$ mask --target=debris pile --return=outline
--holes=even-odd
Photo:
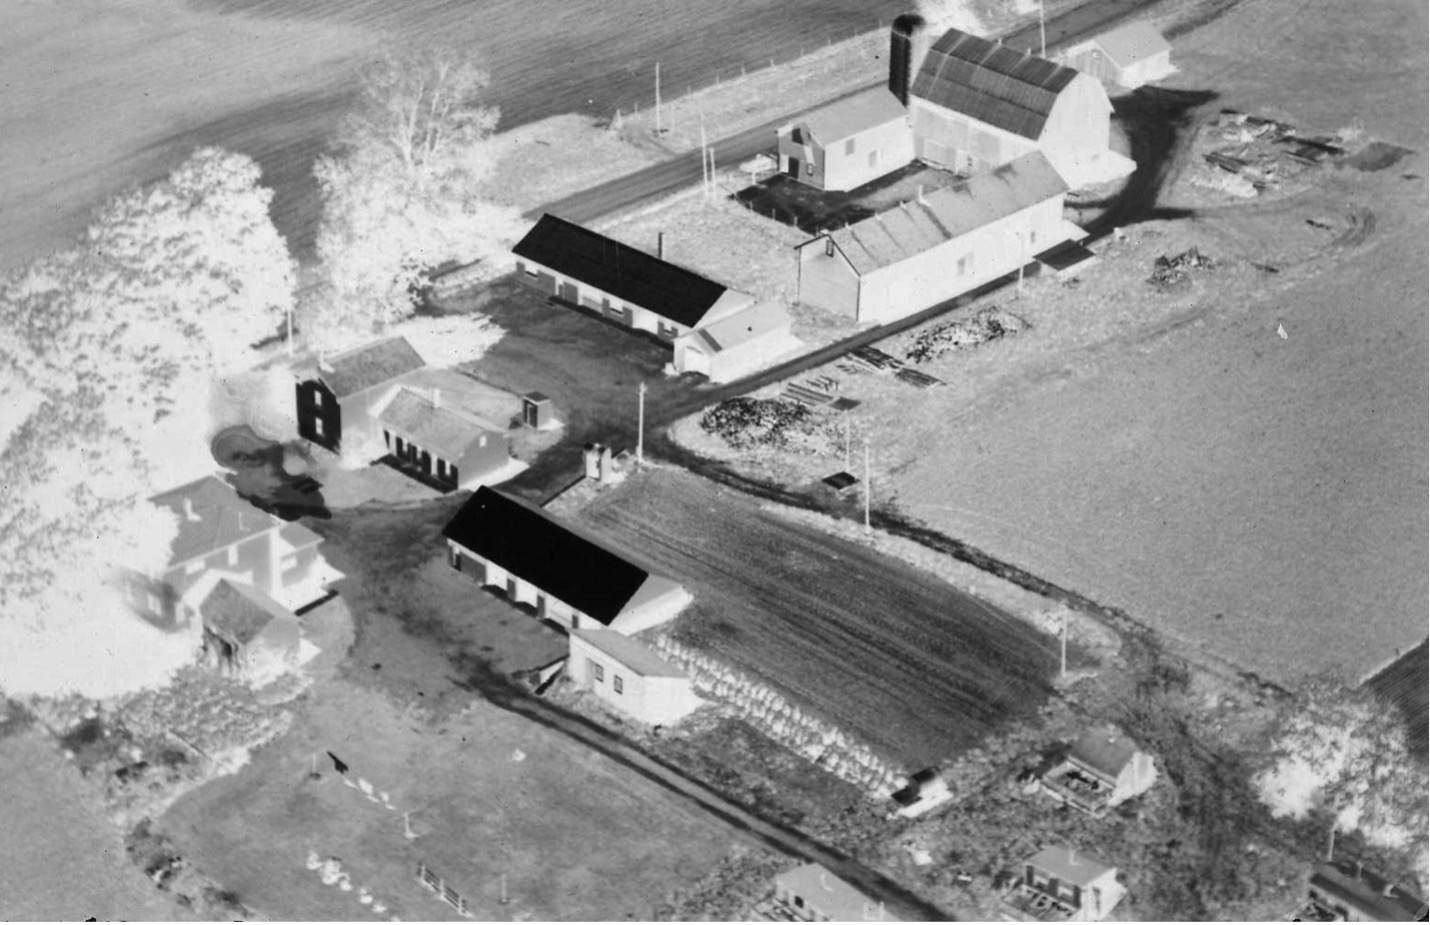
[[[933,360],[948,352],[985,343],[1023,330],[1028,326],[1024,320],[995,306],[989,306],[970,316],[933,327],[919,334],[904,352],[905,359],[914,363],[925,363]]]
[[[1305,136],[1296,134],[1296,127],[1286,122],[1231,110],[1224,110],[1202,131],[1203,159],[1211,169],[1190,174],[1191,182],[1242,198],[1250,198],[1262,193],[1306,169],[1344,156],[1346,152],[1334,136]]]
[[[1164,289],[1182,284],[1189,279],[1190,271],[1210,269],[1216,265],[1212,259],[1201,254],[1198,248],[1194,246],[1183,252],[1171,257],[1164,255],[1160,256],[1155,260],[1152,275],[1148,278],[1149,283]]]
[[[780,398],[760,399],[738,397],[723,401],[708,410],[700,420],[700,428],[707,433],[720,438],[735,449],[752,449],[758,447],[798,449],[820,424],[811,410],[805,404]]]

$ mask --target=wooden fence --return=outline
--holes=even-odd
[[[447,885],[443,879],[435,874],[426,866],[425,862],[419,862],[417,869],[417,879],[425,886],[434,891],[441,900],[449,904],[462,916],[471,917],[463,897]]]

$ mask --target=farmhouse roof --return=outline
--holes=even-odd
[[[198,608],[206,626],[225,640],[238,645],[246,645],[275,619],[291,615],[279,603],[260,590],[246,583],[222,579],[217,582]]]
[[[1074,744],[1069,754],[1069,758],[1111,779],[1115,780],[1137,752],[1136,745],[1114,727],[1104,726],[1086,730]]]
[[[911,89],[914,96],[1026,138],[1038,139],[1059,96],[1078,74],[1076,70],[955,29],[949,29],[929,50]]]
[[[652,573],[611,548],[562,524],[535,506],[482,486],[443,529],[443,536],[519,577],[607,626],[621,613]]]
[[[1086,887],[1110,871],[1115,871],[1116,868],[1085,852],[1061,846],[1051,846],[1044,849],[1026,861],[1027,864],[1064,882],[1082,887]]]
[[[953,186],[941,188],[923,197],[822,236],[833,240],[858,274],[862,275],[900,262],[985,225],[1066,192],[1067,186],[1041,152],[1035,151]]]
[[[293,548],[299,549],[322,542],[321,536],[297,521],[283,523],[279,530],[279,536]]]
[[[729,349],[789,326],[791,322],[789,314],[779,302],[760,302],[696,330],[702,342],[712,350],[717,352]]]
[[[407,386],[401,386],[376,416],[380,421],[406,433],[419,446],[437,452],[450,459],[459,459],[484,433],[502,433],[501,428],[496,425],[434,403],[432,397]]]
[[[803,898],[807,904],[814,907],[826,918],[836,921],[875,921],[882,913],[880,904],[830,872],[822,864],[810,863],[776,875],[775,879],[777,886]],[[885,915],[883,921],[895,921]]]
[[[398,336],[359,347],[326,359],[322,364],[312,363],[304,367],[310,376],[320,379],[339,399],[377,386],[425,366],[425,362],[405,338]]]
[[[216,477],[211,475],[151,497],[151,501],[174,512],[178,518],[178,532],[171,545],[171,565],[187,561],[228,547],[240,541],[273,529],[279,522],[270,515],[256,509],[239,497],[233,488]]]
[[[513,249],[514,254],[606,293],[622,301],[642,308],[687,327],[695,327],[727,290],[725,286],[684,268],[551,214],[544,214]]]
[[[907,117],[907,111],[896,96],[884,86],[877,86],[810,112],[790,125],[803,124],[815,140],[826,147],[869,130]]]
[[[1147,21],[1138,20],[1092,38],[1091,42],[1102,49],[1105,55],[1119,67],[1125,67],[1169,51],[1172,47],[1161,34]]]
[[[614,630],[575,629],[571,633],[623,665],[639,676],[655,677],[687,678],[686,673],[660,657],[638,640]]]
[[[1376,873],[1348,860],[1319,863],[1310,880],[1311,887],[1339,898],[1348,904],[1354,906],[1373,921],[1414,921],[1423,919],[1427,908],[1426,902]]]

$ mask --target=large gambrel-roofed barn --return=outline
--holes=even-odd
[[[615,549],[560,522],[531,504],[482,486],[442,531],[449,545],[449,564],[485,585],[503,587],[511,601],[535,607],[537,615],[572,629],[603,627],[630,635],[669,620],[691,599],[689,593],[676,581],[658,574]]]

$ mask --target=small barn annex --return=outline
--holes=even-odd
[[[1140,19],[1065,49],[1060,57],[1063,63],[1097,79],[1109,88],[1134,89],[1176,73],[1171,61],[1172,45],[1149,23]]]
[[[617,631],[600,629],[575,629],[570,632],[567,675],[577,687],[588,690],[609,706],[641,722],[656,725],[673,725],[700,706],[702,700],[695,694],[689,675],[662,659],[639,641]]]
[[[812,111],[776,130],[780,171],[800,182],[822,190],[847,191],[863,185],[911,162],[915,156],[908,112],[900,101],[885,87],[875,87]]]
[[[446,491],[475,487],[507,465],[511,457],[511,439],[505,429],[494,423],[443,405],[441,389],[421,390],[409,385],[399,385],[391,389],[372,409],[388,454],[383,460],[405,474]]]
[[[298,665],[301,631],[299,618],[257,588],[220,577],[197,605],[203,624],[203,652],[208,663],[224,672],[252,682],[267,681]]]
[[[1069,239],[1078,230],[1063,219],[1063,201],[1067,186],[1042,154],[1035,150],[1011,162],[843,228],[825,232],[797,246],[799,265],[798,288],[800,302],[863,322],[885,323],[907,316],[967,292],[1033,261],[1038,253]]]
[[[791,318],[785,307],[777,302],[761,302],[683,334],[673,341],[673,366],[678,373],[701,373],[715,383],[726,383],[757,371],[778,357],[798,347],[801,343],[791,332]]]
[[[364,437],[373,437],[371,413],[374,404],[386,393],[382,388],[402,376],[422,368],[426,364],[415,349],[402,337],[393,337],[353,349],[329,358],[325,357],[295,366],[298,430],[301,437],[332,451],[337,451],[343,441],[345,428]]]
[[[535,506],[482,486],[442,530],[449,546],[449,564],[485,585],[504,588],[510,601],[534,608],[537,616],[571,629],[606,628],[630,635],[673,618],[691,600],[689,593],[678,583],[639,564],[614,549],[559,522]]]
[[[730,289],[699,274],[554,215],[544,214],[514,248],[518,279],[543,294],[588,310],[619,325],[653,334],[667,343],[699,326],[717,320],[753,304],[753,296]]]
[[[1117,879],[1117,868],[1085,852],[1061,846],[1046,847],[1027,860],[1003,898],[1005,903],[1023,920],[1101,921],[1119,904],[1126,894],[1126,889]]]

